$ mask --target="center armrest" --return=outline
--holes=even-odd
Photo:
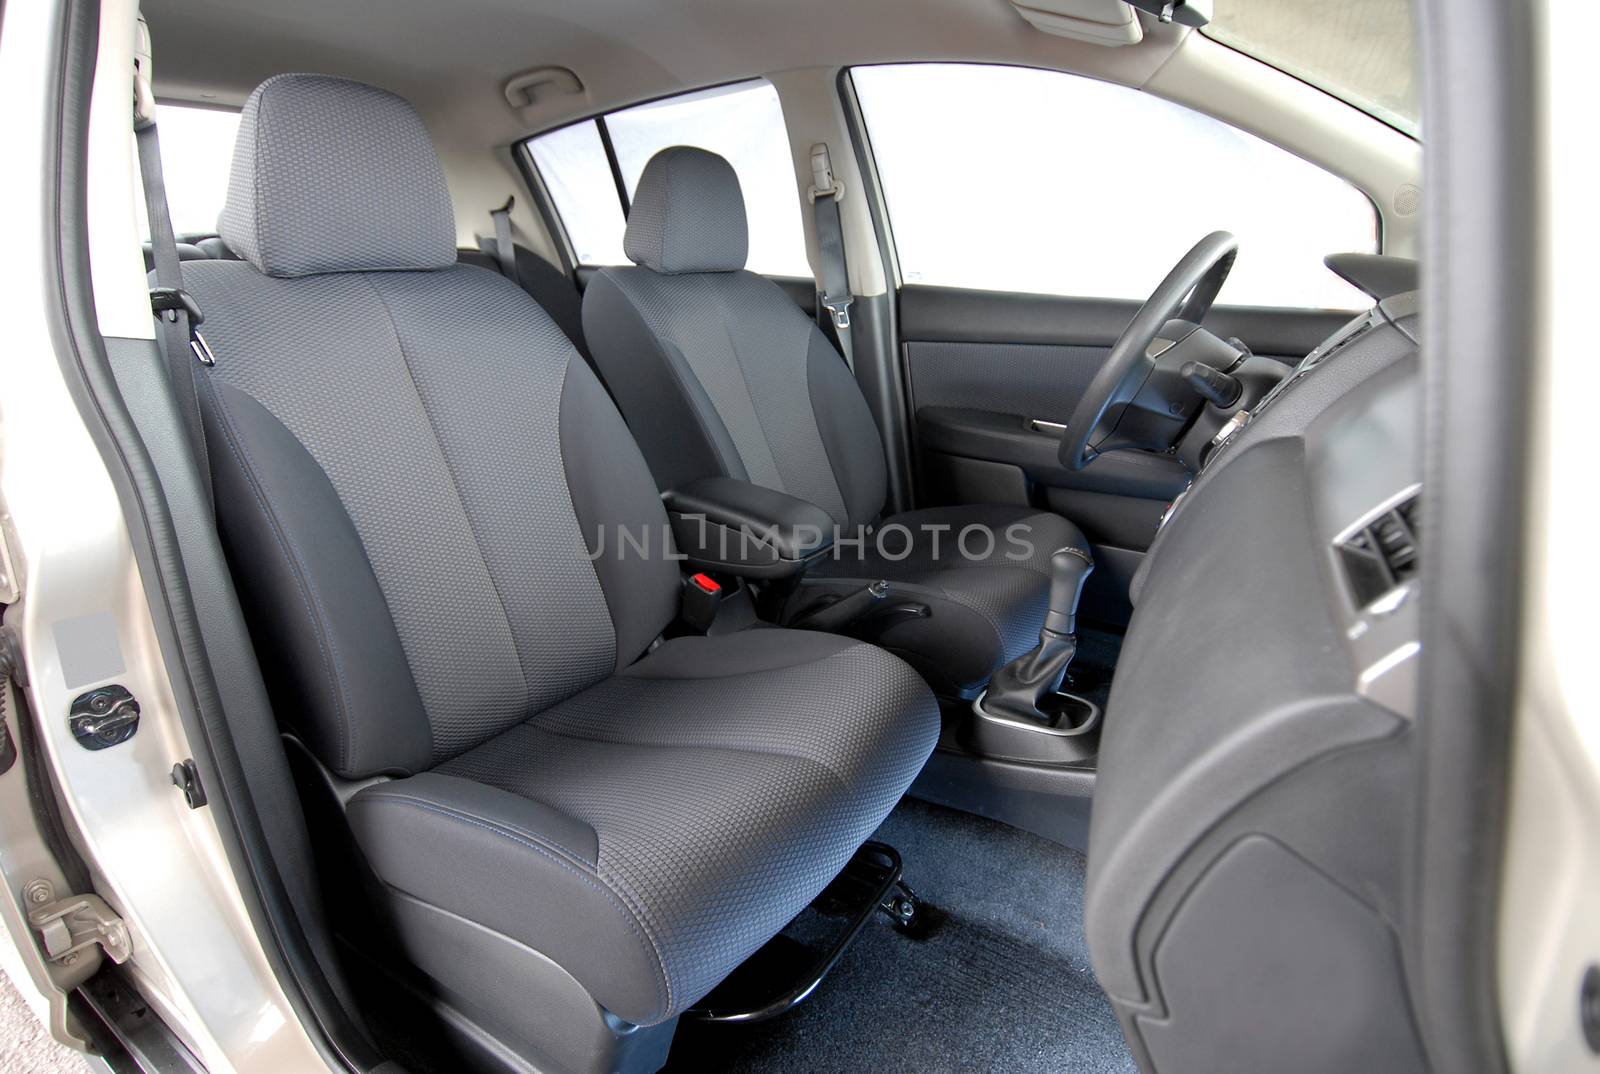
[[[699,479],[662,494],[679,550],[693,566],[747,577],[780,578],[801,573],[809,562],[827,552],[833,545],[834,519],[823,509],[798,497],[736,479],[718,476]]]

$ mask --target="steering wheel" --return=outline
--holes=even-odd
[[[1216,231],[1199,241],[1164,278],[1117,339],[1106,360],[1075,407],[1062,435],[1058,459],[1068,470],[1082,470],[1099,455],[1098,447],[1114,432],[1121,407],[1139,395],[1164,347],[1151,351],[1165,325],[1173,319],[1198,324],[1208,312],[1233,266],[1238,246],[1237,238],[1225,231]],[[1118,411],[1109,421],[1107,414]]]

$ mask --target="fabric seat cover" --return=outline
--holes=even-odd
[[[591,353],[643,449],[657,484],[663,491],[711,474],[728,476],[785,492],[825,509],[842,532],[838,558],[811,572],[818,579],[891,579],[914,599],[935,605],[933,619],[906,623],[880,636],[880,642],[902,652],[946,685],[980,687],[994,668],[1035,644],[1047,607],[1050,555],[1067,544],[1090,550],[1078,527],[1056,514],[1022,506],[984,505],[938,508],[879,519],[886,498],[887,470],[879,432],[852,373],[813,321],[774,283],[745,269],[749,229],[738,176],[724,158],[702,149],[678,145],[656,153],[641,176],[627,222],[624,250],[636,266],[605,268],[591,280],[583,300],[584,331]],[[974,536],[963,553],[955,538],[972,526],[990,529],[996,538],[992,549]],[[1004,537],[1013,527],[1020,536],[1014,543]]]
[[[679,607],[680,570],[666,555],[666,519],[643,458],[598,380],[550,318],[510,280],[457,260],[451,198],[422,120],[396,95],[324,75],[270,78],[251,95],[242,115],[221,236],[244,260],[184,262],[184,282],[202,308],[216,367],[198,370],[221,532],[281,719],[337,779],[371,781],[346,806],[355,843],[380,882],[404,950],[466,1005],[523,1009],[532,972],[575,980],[603,1009],[632,1024],[662,1023],[693,1003],[808,903],[891,809],[930,754],[938,728],[934,701],[909,667],[882,650],[843,639],[775,630],[657,642]],[[617,526],[655,535],[654,555],[637,555],[600,534]],[[460,936],[510,954],[475,960],[458,955]]]

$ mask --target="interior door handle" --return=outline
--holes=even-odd
[[[1065,424],[1042,419],[1030,419],[1027,426],[1033,431],[1049,435],[1059,436],[1065,432],[1066,428]]]

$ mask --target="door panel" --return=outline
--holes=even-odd
[[[1109,348],[1140,307],[1138,301],[974,290],[909,284],[901,289],[901,328],[904,341],[940,341],[985,343],[1031,343]],[[1217,306],[1204,322],[1207,328],[1222,337],[1239,336],[1259,354],[1300,358],[1353,316],[1351,312],[1231,306]]]
[[[905,347],[911,394],[919,411],[930,408],[965,408],[1063,422],[1096,373],[1108,352],[1108,346],[1061,345],[999,342],[908,340]]]
[[[1186,486],[1190,473],[1174,457],[1126,451],[1103,456],[1081,472],[1069,472],[1057,462],[1058,430],[1036,428],[1033,421],[1064,423],[1139,304],[1130,301],[1006,293],[911,285],[900,291],[900,326],[910,407],[914,416],[917,474],[925,503],[990,502],[1027,503],[1052,509],[1074,520],[1094,545],[1100,567],[1084,599],[1091,614],[1117,622],[1127,615],[1126,584],[1148,548],[1165,507]],[[1237,336],[1259,355],[1295,362],[1352,317],[1347,312],[1226,307],[1214,309],[1205,326],[1221,337]]]

